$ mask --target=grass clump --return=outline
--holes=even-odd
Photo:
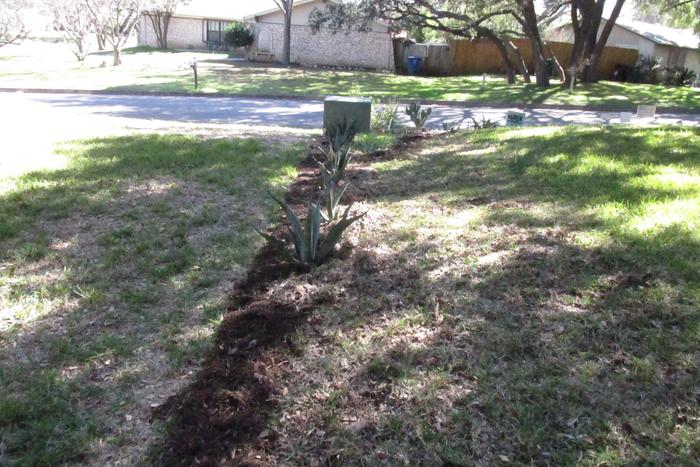
[[[151,406],[161,404],[193,370],[211,344],[211,336],[226,308],[230,282],[242,277],[261,241],[251,230],[259,223],[270,222],[275,209],[265,193],[293,180],[303,151],[299,145],[269,146],[256,139],[205,139],[175,135],[141,135],[74,141],[59,145],[57,151],[67,159],[65,167],[32,171],[11,179],[7,190],[0,194],[0,218],[10,220],[11,228],[0,227],[0,457],[0,465],[104,464],[119,458],[127,464],[140,464],[140,453],[155,436],[148,421]]]

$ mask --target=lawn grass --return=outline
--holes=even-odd
[[[692,88],[623,83],[604,81],[595,84],[578,86],[574,94],[554,81],[552,88],[542,89],[533,84],[507,85],[501,76],[488,76],[484,86],[481,76],[434,77],[413,77],[382,73],[292,68],[227,60],[227,55],[189,52],[176,52],[137,48],[125,54],[122,67],[100,66],[102,62],[110,62],[105,54],[94,54],[83,64],[78,64],[68,56],[56,60],[44,58],[45,49],[37,46],[24,54],[17,52],[12,60],[0,60],[0,87],[54,88],[115,91],[162,92],[194,92],[192,72],[187,63],[192,56],[199,57],[199,93],[224,93],[237,95],[298,96],[359,95],[380,98],[398,98],[498,104],[568,104],[631,109],[638,104],[655,104],[656,106],[700,110],[700,90]],[[65,45],[51,45],[65,48]]]
[[[295,357],[286,362],[272,394],[276,407],[260,451],[267,461],[303,465],[310,463],[380,465],[693,465],[700,455],[700,160],[700,130],[679,128],[567,127],[487,130],[439,137],[393,158],[358,158],[348,172],[355,198],[368,197],[352,209],[368,214],[351,229],[352,254],[319,268],[273,284],[264,296],[268,301],[291,307],[312,307],[311,316],[292,338]]]
[[[155,433],[149,425],[150,410],[178,389],[197,365],[227,305],[228,294],[233,281],[240,279],[261,241],[253,229],[268,224],[274,212],[265,191],[279,191],[294,178],[302,150],[301,145],[270,146],[254,139],[205,139],[169,135],[142,135],[74,141],[60,145],[56,152],[67,160],[64,167],[29,172],[6,181],[0,194],[0,465],[72,465],[78,463],[136,465]],[[48,157],[46,166],[56,167]]]

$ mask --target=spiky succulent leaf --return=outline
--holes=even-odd
[[[334,221],[337,217],[337,209],[343,196],[349,187],[349,184],[345,184],[341,189],[337,184],[331,182],[328,186],[324,181],[324,188],[326,208],[326,213],[324,216],[324,221],[329,222]]]
[[[348,120],[344,117],[343,120],[330,128],[328,133],[331,150],[334,153],[342,152],[352,144],[357,133],[355,120]]]
[[[329,257],[333,252],[337,244],[341,239],[343,234],[352,224],[366,215],[366,213],[357,216],[349,217],[349,213],[351,206],[348,206],[342,218],[335,224],[331,227],[327,235],[323,240],[321,244],[317,255],[316,264],[319,264]]]
[[[304,263],[304,258],[308,258],[308,252],[304,240],[304,233],[299,219],[288,204],[272,195],[270,196],[282,207],[291,226],[292,230],[292,237],[296,252],[297,257],[301,263]]]
[[[315,262],[316,255],[321,232],[321,212],[320,208],[317,204],[309,203],[306,224],[305,238],[308,255],[308,257],[304,259],[304,263],[310,263]]]

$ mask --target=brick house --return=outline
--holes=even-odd
[[[291,63],[307,66],[347,67],[391,71],[395,70],[392,36],[388,26],[380,22],[373,22],[368,31],[344,30],[334,32],[322,29],[316,32],[309,24],[309,16],[316,8],[323,9],[328,0],[296,0],[292,21]],[[209,43],[223,41],[223,31],[231,21],[245,21],[251,24],[255,37],[253,45],[246,50],[247,58],[252,61],[276,62],[281,60],[283,43],[284,16],[272,2],[267,2],[269,8],[246,16],[242,6],[235,6],[236,2],[216,0],[194,0],[189,3],[178,7],[171,21],[168,37],[169,46],[178,49],[207,49]],[[145,16],[140,19],[138,34],[138,45],[156,47],[158,42],[149,19]],[[244,9],[251,10],[249,4]]]
[[[309,16],[316,9],[323,9],[329,0],[296,0],[292,20],[291,62],[307,66],[330,66],[360,68],[388,71],[395,71],[392,36],[388,25],[377,21],[373,22],[367,32],[348,29],[334,32],[322,29],[316,32],[309,24]],[[283,45],[284,15],[278,8],[271,8],[245,17],[245,20],[253,25],[255,41],[248,51],[248,59],[255,61],[281,61]]]
[[[242,21],[245,12],[234,6],[235,2],[216,0],[194,0],[183,5],[178,6],[171,20],[168,35],[168,46],[177,49],[207,50],[208,43],[223,42],[223,32],[232,21]],[[138,46],[144,46],[157,47],[157,39],[150,20],[145,15],[139,20],[138,35]]]

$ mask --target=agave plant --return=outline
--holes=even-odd
[[[407,113],[418,130],[422,130],[425,124],[432,114],[432,108],[429,107],[422,110],[420,102],[414,101],[409,104],[406,108],[406,113]]]
[[[294,253],[290,252],[282,241],[271,235],[256,231],[273,245],[291,261],[303,267],[308,267],[321,264],[331,257],[335,251],[335,247],[341,239],[344,232],[356,221],[364,216],[364,214],[349,217],[350,206],[346,209],[343,215],[337,223],[331,225],[326,236],[322,235],[321,223],[322,215],[320,205],[312,203],[308,203],[308,215],[303,224],[287,203],[273,196],[271,197],[282,207],[291,226],[291,231],[294,248]]]
[[[461,127],[462,123],[461,119],[460,121],[443,121],[442,123],[442,127],[444,131],[450,133],[454,133],[458,131]]]
[[[342,198],[349,187],[349,184],[347,183],[341,187],[333,179],[332,175],[326,170],[322,170],[323,186],[323,195],[325,203],[326,212],[323,217],[327,222],[331,222],[337,219],[338,215],[338,207]]]
[[[471,119],[474,126],[474,130],[488,129],[497,128],[499,125],[499,123],[490,119],[486,119],[483,114],[480,121],[472,117]]]
[[[329,144],[329,150],[321,149],[325,154],[327,160],[323,162],[317,161],[320,165],[321,171],[323,177],[330,176],[333,182],[337,184],[344,179],[346,168],[352,158],[350,151],[355,137],[357,135],[355,122],[350,123],[343,121],[335,126],[328,134]]]
[[[328,133],[328,137],[331,149],[334,153],[338,153],[349,150],[357,134],[357,121],[344,119],[342,121],[329,128]]]

